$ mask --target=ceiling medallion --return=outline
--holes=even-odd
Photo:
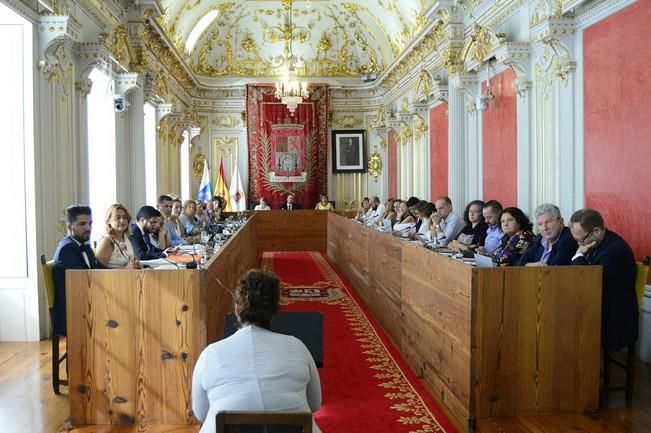
[[[293,38],[291,34],[293,29],[292,24],[292,1],[289,0],[289,13],[288,17],[289,33],[288,39],[289,49],[288,55],[285,60],[285,64],[287,67],[287,74],[282,80],[276,83],[275,97],[281,100],[287,107],[291,115],[293,115],[298,105],[305,98],[309,98],[309,93],[306,82],[300,82],[295,78],[296,64],[296,59],[293,54],[293,48],[292,44]]]

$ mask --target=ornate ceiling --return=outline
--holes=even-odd
[[[161,0],[165,13],[159,20],[161,25],[191,68],[204,84],[226,84],[280,76],[286,72],[291,43],[297,75],[342,84],[360,83],[360,77],[383,73],[429,23],[424,13],[434,0],[360,0],[352,1],[330,0],[293,0],[292,5],[292,22],[290,27],[289,20],[290,0],[241,0],[237,1],[201,0]],[[188,38],[201,19],[212,11],[218,11],[217,15],[199,36],[195,45],[189,51],[186,47]]]

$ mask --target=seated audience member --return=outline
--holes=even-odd
[[[326,195],[320,195],[320,200],[317,204],[315,208],[315,210],[320,210],[333,211],[334,209],[335,208],[331,205],[333,204],[328,201],[328,196]]]
[[[426,242],[432,240],[431,225],[430,221],[432,216],[435,212],[435,207],[433,203],[428,202],[424,202],[424,206],[420,201],[419,204],[415,206],[417,209],[419,221],[416,224],[415,228],[416,232],[414,234],[412,238]]]
[[[211,223],[209,218],[207,214],[207,204],[201,200],[196,200],[196,206],[195,217],[200,223],[200,228],[207,227]]]
[[[406,232],[416,224],[416,218],[412,214],[410,210],[407,206],[407,202],[400,202],[399,209],[397,214],[396,221],[393,227],[394,234],[400,235]]]
[[[192,381],[192,407],[196,418],[203,422],[200,433],[215,433],[215,420],[217,412],[225,410],[256,411],[313,412],[321,407],[321,389],[319,375],[313,359],[305,345],[297,338],[270,331],[271,320],[280,310],[280,279],[274,274],[261,270],[249,270],[240,280],[234,295],[234,310],[241,327],[236,333],[205,348],[200,355],[194,369]],[[312,431],[320,432],[315,423]]]
[[[97,244],[95,254],[98,261],[108,268],[139,268],[140,264],[134,253],[133,247],[129,238],[131,216],[123,204],[112,204],[107,211],[105,218],[105,222],[106,234],[101,237]]]
[[[375,225],[381,224],[384,215],[386,210],[384,204],[382,204],[378,196],[373,196],[371,199],[371,206],[370,210],[365,219],[365,224],[370,226]]]
[[[55,302],[53,308],[53,324],[56,334],[65,336],[67,332],[66,321],[66,290],[65,271],[69,269],[102,269],[106,267],[97,260],[89,243],[92,226],[92,215],[90,207],[81,205],[73,205],[68,207],[66,211],[68,236],[61,240],[58,245],[53,258],[53,275],[55,294]]]
[[[260,197],[259,200],[259,204],[254,207],[254,210],[259,211],[266,211],[271,210],[271,208],[266,198],[264,197]]]
[[[287,195],[286,202],[281,206],[281,210],[289,210],[302,209],[301,205],[295,201],[295,194],[291,193]]]
[[[179,222],[183,230],[184,236],[196,236],[200,235],[202,226],[202,222],[196,217],[196,201],[189,199],[184,202],[183,207],[183,213],[179,217]]]
[[[365,220],[366,216],[370,209],[370,200],[368,197],[364,197],[362,200],[360,208],[357,211],[357,213],[354,219],[358,220],[363,222]]]
[[[457,238],[448,244],[448,248],[458,251],[465,251],[474,250],[478,247],[484,245],[488,226],[485,221],[482,212],[483,212],[484,202],[480,200],[472,200],[466,207],[464,211],[463,217],[465,225]]]
[[[526,215],[518,207],[510,207],[503,210],[500,217],[501,228],[504,234],[498,246],[491,255],[496,263],[500,266],[508,266],[517,264],[520,258],[535,241],[535,235],[531,232],[532,224]]]
[[[521,258],[518,264],[527,266],[562,265],[570,265],[578,246],[569,229],[565,225],[559,208],[552,204],[542,204],[536,208],[535,213],[536,223],[538,227],[539,233],[536,238],[534,245],[529,248]]]
[[[412,196],[406,202],[408,208],[411,208],[421,201],[418,197]]]
[[[134,251],[136,257],[141,260],[151,260],[166,257],[166,253],[161,249],[153,245],[150,238],[150,234],[157,234],[160,229],[163,220],[160,212],[151,206],[143,206],[138,212],[136,219],[136,223],[131,224],[131,230],[132,234],[131,238]]]
[[[607,351],[617,350],[635,343],[638,337],[638,309],[635,284],[637,270],[633,253],[626,241],[617,234],[605,227],[603,218],[598,211],[591,209],[582,209],[575,212],[570,218],[570,230],[578,246],[571,265],[602,265],[602,296],[601,341],[603,349]]]
[[[213,198],[213,203],[214,211],[216,212],[217,216],[217,220],[219,221],[223,220],[223,215],[222,215],[226,210],[226,201],[223,196],[219,195],[215,195]],[[267,205],[269,205],[268,199],[267,201]]]
[[[396,200],[392,198],[388,198],[386,203],[385,206],[385,212],[382,218],[383,220],[387,219],[393,222],[395,222],[396,216],[396,212],[394,208],[394,204]]]
[[[215,207],[215,201],[214,197],[205,202],[206,209],[204,213],[207,221],[208,225],[212,224],[216,224],[220,220],[221,214],[220,216],[221,210]]]
[[[503,209],[501,203],[495,200],[490,200],[485,203],[482,213],[484,219],[488,226],[486,233],[486,237],[484,242],[484,246],[477,246],[476,251],[481,254],[491,254],[498,246],[501,239],[504,235],[502,231],[499,217]]]
[[[435,205],[436,212],[432,215],[432,219],[431,223],[433,224],[431,236],[433,240],[435,236],[440,246],[447,246],[452,240],[456,239],[459,234],[464,228],[464,223],[463,218],[457,215],[453,210],[451,199],[446,196],[441,196],[436,200]]]
[[[161,228],[157,237],[159,248],[164,249],[168,247],[176,247],[182,245],[187,245],[188,242],[181,236],[181,228],[177,218],[173,213],[174,200],[169,195],[161,195],[158,199],[157,207],[163,218],[163,225]],[[178,204],[179,204],[178,209],[181,210],[181,203],[179,199]]]

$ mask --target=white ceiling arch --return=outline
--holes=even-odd
[[[295,60],[297,75],[325,81],[342,83],[356,81],[361,77],[374,74],[378,76],[390,66],[429,23],[424,13],[434,0],[292,0],[292,24],[290,29],[289,18],[290,0],[241,0],[237,1],[211,0],[160,0],[166,13],[158,20],[199,80],[206,84],[233,83],[238,81],[281,76],[286,70],[286,61],[291,47]],[[198,37],[190,50],[186,50],[188,38],[201,21],[209,14],[215,15],[203,30],[195,33]]]

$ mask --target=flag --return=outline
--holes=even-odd
[[[203,175],[199,189],[197,199],[200,200],[208,200],[212,198],[210,175],[207,161],[204,161]]]
[[[234,171],[231,179],[230,196],[232,201],[231,204],[232,211],[237,212],[246,210],[246,199],[244,191],[239,173],[239,168],[236,160]]]
[[[224,173],[223,162],[221,158],[218,178],[216,182],[215,189],[215,195],[220,196],[224,199],[224,207],[223,211],[230,212],[231,210],[231,204],[230,195]]]

